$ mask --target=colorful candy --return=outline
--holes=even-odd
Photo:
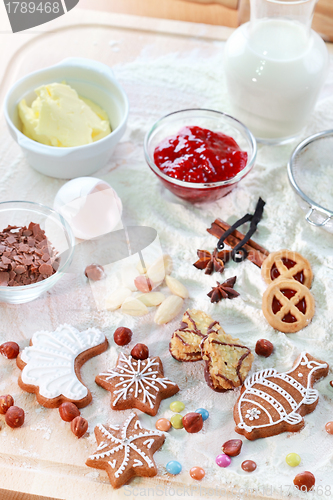
[[[189,472],[190,475],[193,479],[198,480],[202,480],[205,475],[205,470],[200,467],[192,467]]]
[[[164,418],[160,418],[160,419],[156,421],[155,425],[156,429],[157,429],[163,432],[167,432],[169,431],[171,427],[171,423],[168,419]]]
[[[220,467],[226,468],[227,467],[231,464],[231,459],[228,455],[224,454],[219,454],[216,458],[216,464]]]
[[[299,465],[301,461],[301,457],[298,454],[294,453],[290,453],[286,456],[286,460],[285,458],[287,464],[292,467],[295,467]]]
[[[207,410],[203,408],[200,408],[194,411],[197,413],[200,413],[201,414],[204,421],[208,419],[209,415],[209,414],[208,410]]]
[[[257,468],[257,464],[254,461],[250,460],[246,460],[241,464],[241,468],[246,472],[252,472]]]
[[[180,401],[174,401],[170,404],[170,408],[173,412],[178,413],[179,413],[185,409],[185,404]]]
[[[293,482],[295,486],[302,491],[311,491],[313,488],[315,484],[315,477],[312,473],[308,471],[304,471],[296,475]]]
[[[170,420],[172,426],[176,429],[182,429],[183,427],[183,422],[182,424],[183,416],[179,414],[176,414],[172,416]]]
[[[180,473],[182,469],[182,465],[177,461],[174,460],[170,461],[166,464],[166,471],[173,475],[176,475]]]
[[[333,421],[329,421],[331,422],[327,422],[325,426],[325,429],[327,433],[333,435]]]

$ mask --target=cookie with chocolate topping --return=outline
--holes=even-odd
[[[234,339],[220,327],[219,331],[210,333],[201,343],[202,357],[205,362],[205,378],[208,385],[215,391],[222,392],[241,386],[251,368],[254,357],[250,349],[242,344],[238,339]]]
[[[213,331],[217,332],[221,328],[218,322],[213,320],[210,316],[203,312],[198,310],[192,309],[185,312],[179,329],[174,332],[171,339],[169,348],[172,356],[179,361],[192,362],[197,361],[202,359],[200,344],[209,333]]]

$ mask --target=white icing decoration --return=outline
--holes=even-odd
[[[249,432],[256,428],[262,428],[276,425],[283,421],[292,425],[296,425],[303,421],[303,417],[297,412],[303,404],[312,405],[319,399],[318,391],[311,387],[311,379],[313,372],[319,369],[328,367],[326,363],[324,364],[314,361],[309,361],[304,351],[300,357],[298,365],[293,367],[291,370],[285,373],[279,373],[274,369],[269,369],[258,371],[246,379],[244,383],[245,390],[239,399],[237,410],[240,421],[237,428],[244,429]],[[242,403],[246,404],[250,403],[260,408],[268,418],[269,422],[264,424],[255,424],[248,425],[243,418],[242,409]],[[309,371],[307,378],[305,387],[292,376],[290,376],[300,365],[306,367]],[[254,407],[246,411],[245,418],[251,421],[256,420],[260,418],[260,411]],[[295,398],[280,385],[280,381],[289,384],[298,392],[299,396]],[[282,399],[282,403],[285,401],[288,405],[284,405],[269,393],[259,388],[261,386],[266,387],[274,391],[280,395]],[[277,412],[279,417],[274,419],[265,406],[265,402],[269,403]],[[259,397],[263,402],[263,404],[258,403]],[[299,377],[304,374],[298,373],[297,376]]]
[[[136,459],[134,459],[133,467],[143,466],[143,464],[140,460]]]
[[[141,449],[140,445],[135,444],[135,441],[141,438],[145,437],[150,438],[144,442],[151,441],[150,447],[154,442],[156,437],[161,437],[163,433],[156,431],[143,430],[138,419],[134,424],[133,429],[139,429],[139,433],[134,435],[129,435],[128,429],[133,419],[137,417],[135,413],[132,413],[124,423],[121,429],[121,438],[116,437],[101,424],[97,426],[102,433],[108,443],[107,442],[108,447],[115,445],[103,453],[95,453],[88,458],[95,461],[112,455],[118,451],[124,450],[124,456],[122,461],[115,473],[115,477],[118,478],[125,470],[128,465],[130,459],[130,455],[132,451],[138,454],[144,462],[137,459],[133,459],[133,467],[146,464],[150,468],[154,467],[154,463],[148,455]],[[118,459],[114,459],[112,463],[108,462],[114,469]],[[99,446],[97,450],[99,452]]]
[[[108,463],[113,469],[115,468],[116,464],[116,459],[115,459],[111,462],[110,460]]]
[[[87,396],[88,392],[87,388],[80,382],[76,375],[74,366],[77,356],[87,350],[97,346],[105,342],[105,336],[97,328],[90,328],[84,331],[80,331],[69,325],[65,324],[58,327],[54,332],[40,331],[35,333],[32,338],[32,345],[24,349],[21,355],[21,359],[26,365],[22,371],[21,377],[24,384],[29,385],[38,386],[40,395],[45,398],[52,399],[62,395],[72,400],[77,401],[82,399]]]
[[[256,408],[252,408],[247,410],[247,415],[246,413],[245,418],[247,418],[251,421],[253,421],[255,419],[259,419],[259,417],[261,413],[261,411]]]
[[[104,376],[106,381],[108,381],[114,378],[120,378],[119,373],[124,373],[125,383],[121,382],[115,385],[116,388],[121,386],[122,388],[113,391],[113,395],[116,397],[113,403],[113,407],[120,399],[127,400],[127,394],[133,386],[134,390],[134,397],[137,398],[139,393],[144,395],[140,401],[144,403],[148,403],[151,408],[153,408],[155,403],[156,395],[152,393],[152,390],[158,392],[159,388],[155,386],[158,384],[163,388],[167,388],[167,385],[177,385],[165,377],[156,377],[159,373],[158,369],[159,365],[155,358],[148,358],[143,361],[133,362],[133,358],[129,355],[128,357],[121,353],[120,361],[122,370],[111,370],[105,373],[102,373],[98,376]]]
[[[148,439],[142,443],[144,444],[142,445],[146,445],[149,450],[154,442],[154,439]]]

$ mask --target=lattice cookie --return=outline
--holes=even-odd
[[[194,310],[187,310],[183,316],[180,328],[173,333],[170,343],[170,353],[176,360],[181,361],[190,362],[197,361],[202,359],[200,344],[206,335],[213,331],[217,331],[221,328],[218,322],[213,320],[209,315],[201,311],[193,309]]]
[[[284,249],[276,252],[270,253],[263,263],[261,269],[262,276],[266,283],[268,284],[277,279],[294,279],[310,289],[313,277],[312,269],[308,260],[298,253]]]
[[[218,332],[210,333],[203,341],[201,345],[202,352],[202,356],[206,363],[205,368],[205,378],[208,385],[216,391],[223,392],[241,386],[248,373],[251,368],[254,356],[249,348],[241,344],[238,339],[234,339],[220,328]]]
[[[315,311],[315,304],[313,296],[307,287],[292,279],[283,279],[281,278],[272,282],[263,295],[262,310],[266,319],[273,328],[285,333],[295,333],[308,325],[312,319]]]

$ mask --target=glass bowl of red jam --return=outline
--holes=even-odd
[[[203,109],[187,109],[169,114],[157,121],[146,135],[144,142],[145,158],[150,168],[157,176],[165,187],[177,196],[193,203],[213,201],[227,195],[252,168],[256,158],[257,148],[255,138],[246,126],[231,116],[218,111]]]

